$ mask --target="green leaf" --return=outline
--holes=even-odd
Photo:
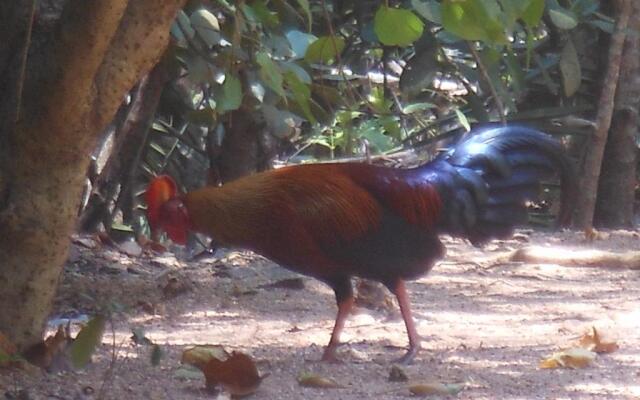
[[[312,123],[317,123],[316,119],[312,113],[310,107],[309,103],[311,92],[310,88],[303,82],[299,78],[293,71],[287,71],[284,76],[288,87],[292,94],[294,99],[302,109],[306,118]]]
[[[426,48],[416,49],[415,55],[407,62],[400,77],[400,89],[404,95],[411,96],[419,93],[426,88],[431,86],[438,72],[442,70],[438,60],[438,48],[435,46]]]
[[[280,67],[286,72],[293,72],[300,80],[306,84],[312,84],[312,79],[308,72],[301,66],[294,62],[289,62],[285,61],[279,63]]]
[[[506,38],[504,34],[504,29],[497,19],[492,17],[481,0],[444,0],[442,4],[442,15],[443,25],[446,30],[466,40],[479,40],[496,44],[502,44],[506,42]]]
[[[609,34],[613,34],[615,30],[615,26],[613,22],[602,20],[592,20],[594,21],[589,21],[588,23],[596,28],[601,30]]]
[[[377,10],[374,20],[374,30],[381,43],[390,46],[396,46],[405,47],[410,45],[422,36],[424,25],[422,21],[411,11],[406,9],[385,7],[384,5]]]
[[[388,150],[394,147],[394,142],[393,138],[384,134],[383,129],[377,120],[369,120],[359,125],[356,130],[356,136],[366,139],[374,150],[374,153],[383,152]]]
[[[312,15],[310,8],[310,5],[308,0],[296,0],[298,4],[303,10],[305,14],[305,16],[307,20],[307,30],[311,32],[312,22],[313,22]]]
[[[380,114],[384,114],[388,113],[392,105],[391,101],[385,98],[384,88],[377,86],[373,87],[368,97],[370,104],[375,111]]]
[[[191,81],[196,84],[204,83],[208,83],[213,80],[214,74],[210,64],[200,56],[192,56],[187,61],[187,70]]]
[[[437,1],[433,0],[411,0],[411,4],[414,10],[424,18],[427,20],[440,25],[442,24],[441,6]]]
[[[477,94],[473,92],[469,92],[465,99],[470,107],[471,113],[475,119],[479,122],[489,122],[490,118],[483,101]]]
[[[585,17],[591,16],[592,14],[596,14],[599,8],[599,0],[577,0],[572,4],[571,9],[575,13],[580,16]]]
[[[526,83],[524,79],[524,73],[516,55],[513,51],[508,51],[505,58],[504,56],[503,58],[506,64],[510,79],[511,84],[515,91],[517,95],[526,89]]]
[[[221,111],[228,111],[237,110],[241,106],[243,94],[240,79],[231,74],[226,74],[221,94],[216,101],[217,109]]]
[[[293,136],[295,133],[295,128],[302,120],[301,118],[289,111],[278,109],[268,104],[264,104],[261,108],[261,111],[264,117],[266,123],[272,135],[278,138],[284,139]]]
[[[220,28],[217,17],[207,10],[203,8],[196,11],[191,15],[190,20],[192,26],[198,34],[209,47],[216,45],[220,42],[221,36],[219,32]]]
[[[428,109],[437,108],[435,104],[427,102],[422,102],[420,103],[416,103],[405,106],[402,110],[404,114],[410,114],[426,110]]]
[[[82,328],[71,345],[69,351],[71,360],[75,368],[82,368],[90,362],[92,355],[101,342],[105,326],[105,318],[102,316],[96,316],[87,323],[87,325]]]
[[[391,137],[400,140],[402,139],[402,131],[399,123],[399,119],[395,116],[387,115],[389,116],[383,116],[379,117],[379,121],[382,126],[387,134]]]
[[[571,11],[561,8],[549,9],[549,15],[554,25],[561,29],[565,30],[569,30],[575,28],[578,23],[576,15]]]
[[[260,72],[260,76],[267,86],[269,87],[282,97],[285,97],[285,93],[283,87],[283,77],[279,68],[267,53],[263,52],[259,52],[256,56],[256,61],[261,67]]]
[[[252,2],[251,2],[250,6],[259,22],[260,22],[265,26],[269,28],[276,28],[280,23],[279,19],[278,14],[270,10],[266,4],[266,2],[262,0],[257,0]]]
[[[520,14],[519,6],[522,6],[522,0],[515,2],[512,0],[499,0],[499,5],[496,3],[493,4],[497,7],[491,9],[490,14],[502,22],[504,26],[507,31],[512,31],[514,25]]]
[[[195,31],[192,26],[190,19],[184,11],[180,10],[177,15],[171,31],[174,36],[177,40],[184,39],[186,43],[186,38],[191,39],[195,36]]]
[[[305,33],[298,30],[289,30],[285,35],[290,44],[294,59],[295,58],[303,58],[308,48],[317,38],[315,35]]]
[[[530,0],[529,3],[521,15],[521,18],[529,28],[536,27],[539,23],[542,17],[544,10],[545,4],[545,0]]]
[[[470,124],[465,114],[460,111],[460,109],[456,108],[455,111],[457,118],[459,121],[463,126],[468,133],[471,129]]]
[[[342,52],[345,46],[345,42],[343,38],[335,36],[322,36],[309,45],[304,57],[307,62],[319,62],[329,64],[336,60],[338,55]]]
[[[576,50],[571,40],[568,40],[562,51],[559,65],[563,81],[564,93],[566,97],[570,97],[574,95],[580,87],[581,79],[581,67]]]
[[[111,229],[114,230],[116,230],[122,232],[132,232],[134,231],[132,226],[126,224],[115,222],[111,225]]]

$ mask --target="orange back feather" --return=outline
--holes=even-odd
[[[208,187],[188,193],[184,198],[193,225],[196,230],[209,234],[224,244],[245,245],[266,240],[266,236],[281,236],[274,230],[286,230],[296,225],[312,230],[311,234],[316,240],[329,242],[342,239],[353,239],[377,224],[380,212],[378,203],[367,191],[358,185],[335,164],[288,167],[246,177],[220,187]]]

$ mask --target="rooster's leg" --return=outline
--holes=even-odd
[[[390,286],[391,291],[394,293],[398,301],[400,309],[407,331],[409,342],[409,348],[406,354],[396,361],[399,363],[404,364],[411,363],[420,350],[420,338],[416,330],[415,324],[411,313],[410,302],[406,289],[404,280],[398,279],[393,286]]]
[[[353,293],[350,278],[346,278],[342,280],[332,282],[331,285],[334,291],[338,308],[338,310],[334,326],[330,340],[323,354],[322,361],[333,362],[337,362],[336,351],[340,343],[340,335],[345,323],[345,321],[353,305],[354,301]]]

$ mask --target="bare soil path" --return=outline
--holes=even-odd
[[[113,330],[109,327],[91,366],[79,372],[0,371],[0,394],[8,398],[41,399],[95,399],[101,393],[105,399],[200,399],[217,397],[205,391],[203,377],[180,378],[180,359],[183,349],[196,344],[217,344],[252,355],[262,373],[270,373],[251,399],[403,399],[411,396],[406,384],[388,381],[392,361],[402,354],[406,341],[404,327],[395,307],[375,310],[361,308],[348,320],[340,353],[344,363],[338,365],[317,363],[334,322],[335,306],[331,291],[319,282],[289,272],[251,253],[231,252],[221,259],[209,259],[194,263],[179,261],[172,256],[131,257],[111,249],[94,247],[87,238],[85,246],[75,244],[55,305],[56,315],[91,314],[98,303],[115,307]],[[549,233],[523,231],[513,240],[493,243],[481,250],[459,241],[447,240],[448,257],[427,276],[408,285],[419,332],[424,337],[423,350],[413,365],[403,368],[412,382],[464,382],[464,389],[451,399],[640,399],[640,271],[617,268],[565,267],[556,265],[503,262],[512,250],[528,245],[560,246],[566,249],[596,248],[614,252],[640,249],[640,237],[636,232],[618,231],[609,233],[607,238],[588,243],[577,232]],[[621,347],[616,352],[598,356],[593,365],[583,369],[539,370],[539,361],[560,349],[570,347],[593,326]],[[344,387],[337,389],[304,388],[296,380],[304,370],[334,379]],[[132,343],[131,329],[143,329],[147,337],[162,347],[163,356],[158,367],[150,364],[151,347]]]

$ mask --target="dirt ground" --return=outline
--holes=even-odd
[[[403,353],[407,335],[396,308],[358,309],[347,322],[340,354],[343,364],[317,363],[330,334],[336,307],[330,290],[315,280],[298,276],[250,253],[228,252],[221,258],[210,258],[195,262],[178,261],[173,255],[131,257],[114,249],[102,247],[85,238],[74,245],[54,307],[52,327],[68,318],[79,320],[95,311],[97,304],[114,310],[112,321],[90,366],[83,370],[46,373],[37,370],[0,372],[0,393],[8,399],[192,399],[217,398],[204,389],[204,377],[186,373],[179,360],[184,349],[197,344],[219,344],[230,350],[246,352],[255,359],[261,374],[269,374],[251,399],[400,399],[410,397],[408,385],[424,382],[462,383],[463,391],[445,398],[470,399],[640,399],[640,270],[597,268],[504,262],[507,253],[526,245],[559,246],[565,249],[596,248],[616,252],[640,249],[640,236],[635,232],[622,231],[610,232],[607,238],[586,243],[582,234],[522,231],[512,240],[493,243],[479,250],[460,241],[446,240],[448,255],[429,275],[408,284],[418,329],[424,340],[421,353],[412,365],[403,367],[411,382],[389,382],[392,361]],[[539,362],[557,350],[574,346],[578,338],[594,326],[608,339],[618,342],[619,351],[598,356],[592,365],[583,369],[539,369]],[[342,388],[324,389],[301,387],[296,380],[302,372],[312,372],[337,381]],[[132,329],[143,330],[148,338],[161,346],[163,356],[158,366],[151,365],[151,346],[133,344],[131,336]]]

